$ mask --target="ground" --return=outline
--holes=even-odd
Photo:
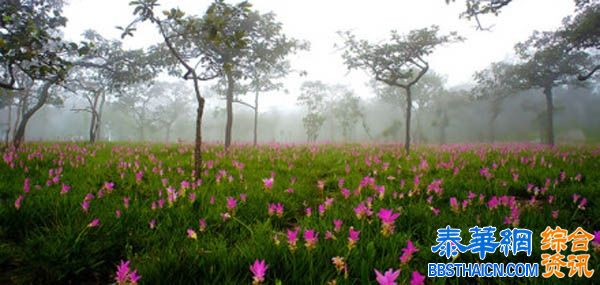
[[[130,270],[141,275],[141,284],[248,284],[254,280],[250,265],[262,259],[268,266],[263,281],[268,284],[323,284],[333,280],[340,284],[376,283],[375,271],[400,270],[397,283],[409,283],[416,273],[427,276],[427,262],[451,262],[430,249],[436,244],[437,230],[448,225],[462,230],[462,242],[469,243],[471,227],[495,226],[498,241],[502,229],[523,228],[534,232],[531,257],[522,252],[506,257],[498,251],[485,257],[485,262],[540,262],[542,254],[555,252],[541,249],[543,230],[559,226],[573,233],[578,226],[593,235],[600,229],[600,146],[563,146],[552,148],[531,144],[465,145],[419,147],[406,157],[402,145],[294,145],[272,144],[257,147],[238,145],[225,152],[221,146],[209,145],[204,148],[204,170],[199,176],[192,173],[192,145],[132,144],[97,144],[42,143],[25,145],[20,151],[6,150],[0,163],[0,269],[0,283],[73,284],[115,282],[120,261],[129,261]],[[589,243],[589,269],[600,270],[600,247],[597,239]],[[469,279],[460,282],[513,284],[516,280],[506,279]],[[479,255],[468,252],[459,255],[454,262],[481,262]],[[575,277],[562,279],[561,283],[593,283],[600,271],[591,278]],[[524,284],[556,283],[558,278],[523,279]],[[457,283],[459,279],[425,278],[427,284]],[[359,233],[349,247],[350,227]],[[311,244],[310,229],[318,235]],[[338,257],[338,269],[332,261],[333,257]],[[299,234],[294,244],[293,234],[297,229]],[[566,264],[561,272],[569,273]]]

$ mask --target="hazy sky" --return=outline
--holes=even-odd
[[[444,0],[379,0],[363,1],[331,0],[252,0],[253,7],[262,12],[273,11],[289,36],[310,41],[311,50],[292,57],[292,68],[308,71],[308,76],[302,79],[292,75],[285,82],[290,94],[269,94],[261,97],[262,110],[269,108],[294,105],[300,83],[305,80],[321,80],[328,83],[349,85],[362,97],[372,97],[371,91],[366,85],[371,77],[361,71],[348,72],[341,58],[341,53],[334,48],[334,44],[342,42],[336,32],[342,30],[353,30],[359,37],[374,41],[385,40],[393,28],[401,33],[435,24],[440,26],[443,32],[455,31],[468,39],[463,42],[440,47],[429,58],[431,69],[447,77],[448,87],[469,83],[473,73],[486,67],[489,63],[512,57],[514,44],[525,39],[535,30],[552,30],[560,26],[562,18],[574,12],[573,0],[516,0],[504,9],[498,17],[488,16],[482,18],[483,25],[493,25],[491,32],[477,31],[473,23],[458,17],[464,6],[464,1],[460,0],[447,6]],[[65,32],[66,37],[75,40],[86,29],[95,29],[107,38],[119,38],[119,32],[114,26],[124,26],[133,19],[132,10],[127,0],[70,0],[64,11],[69,20]],[[159,35],[153,26],[140,26],[134,37],[125,39],[125,47],[143,47],[159,41]],[[211,1],[188,0],[184,1],[159,0],[163,9],[180,6],[187,14],[202,15]]]

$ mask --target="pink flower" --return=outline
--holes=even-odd
[[[121,260],[120,265],[117,266],[116,276],[115,279],[117,282],[117,284],[124,284],[128,281],[129,277],[130,270],[129,266],[130,262],[129,261],[125,262],[126,261]]]
[[[142,180],[143,176],[143,172],[141,171],[140,171],[136,173],[135,176],[136,183],[140,183]]]
[[[153,219],[149,221],[149,227],[150,229],[154,229],[156,226],[156,220]]]
[[[287,229],[287,234],[288,246],[291,251],[294,251],[296,248],[296,246],[298,238],[299,228],[297,228],[294,230]]]
[[[577,203],[578,200],[581,196],[579,194],[575,193],[572,195],[573,203]]]
[[[592,245],[598,247],[600,247],[600,231],[594,231],[594,239],[592,241]]]
[[[431,209],[433,214],[435,215],[433,216],[438,216],[440,212],[440,210],[436,208],[432,207]]]
[[[258,258],[250,267],[250,270],[253,274],[253,284],[259,284],[263,282],[268,266],[265,262],[265,260],[260,260],[259,262]]]
[[[65,194],[69,192],[71,188],[70,186],[63,183],[61,188],[61,192],[59,193],[64,194]]]
[[[199,231],[202,232],[206,230],[206,225],[207,227],[206,220],[204,219],[199,219]]]
[[[274,181],[274,178],[272,177],[268,178],[266,178],[262,179],[264,186],[267,190],[268,190],[272,189]]]
[[[309,207],[305,209],[305,212],[307,217],[311,217],[312,215],[312,208]]]
[[[28,193],[30,190],[30,178],[26,178],[24,181],[24,184],[23,189],[25,193]]]
[[[425,278],[426,277],[422,275],[417,271],[413,271],[411,276],[410,285],[424,285]]]
[[[400,270],[393,271],[395,270],[391,269],[390,269],[383,274],[382,274],[377,270],[375,268],[376,278],[377,282],[381,285],[394,285],[398,284],[394,281],[399,277],[400,271]]]
[[[354,228],[350,226],[349,231],[348,244],[348,248],[351,250],[356,244],[359,240],[360,231],[354,230]]]
[[[121,264],[117,266],[116,276],[115,279],[119,285],[132,284],[137,284],[137,283],[141,278],[141,276],[137,273],[137,269],[131,271],[130,266],[129,268],[130,263],[129,261],[125,262],[126,261],[121,260]]]
[[[233,212],[235,209],[237,205],[237,200],[233,197],[226,197],[227,201],[226,206],[229,212]]]
[[[403,264],[404,264],[408,263],[411,259],[414,253],[418,252],[419,250],[418,248],[414,246],[411,240],[409,240],[407,241],[407,245],[406,247],[402,249],[402,254],[400,258],[400,262]]]
[[[305,246],[306,246],[309,251],[315,247],[318,240],[318,233],[311,229],[309,229],[304,231]]]
[[[335,232],[339,232],[341,229],[341,227],[343,223],[343,221],[338,219],[334,219],[333,222],[334,226],[334,230]]]
[[[586,198],[583,198],[580,200],[580,204],[578,206],[579,209],[584,210],[585,210],[585,206],[587,205],[587,200]]]
[[[193,229],[189,228],[188,230],[187,228],[187,234],[188,238],[190,238],[196,240],[197,238],[197,234]]]
[[[88,227],[92,228],[95,227],[99,226],[100,224],[100,220],[97,218],[93,219],[88,225]]]
[[[103,187],[105,187],[103,188],[110,192],[111,191],[114,189],[114,183],[112,182],[105,182]]]
[[[382,234],[387,237],[391,235],[394,231],[395,227],[394,222],[395,224],[395,219],[401,214],[397,213],[393,213],[393,209],[387,209],[381,208],[378,214],[378,216],[382,222]]]
[[[349,198],[351,194],[349,189],[345,188],[344,188],[340,190],[341,193],[344,198],[347,199]]]
[[[277,215],[278,217],[282,217],[283,215],[283,205],[280,203],[274,204],[276,203],[271,203],[270,205],[269,203],[268,212],[269,216]]]
[[[130,198],[128,197],[124,197],[123,200],[124,206],[126,209],[130,207],[129,206]]]
[[[24,196],[23,195],[19,195],[17,199],[15,200],[14,205],[17,210],[19,210],[21,207],[22,202],[24,198]]]
[[[325,234],[325,239],[327,240],[336,239],[332,232],[330,231],[326,231]]]
[[[450,197],[450,205],[452,209],[452,210],[457,211],[459,210],[459,208],[457,200],[455,197]]]
[[[553,219],[557,219],[559,215],[559,210],[555,210],[553,211],[552,212],[552,217]]]
[[[361,203],[356,207],[354,209],[355,214],[359,220],[365,217],[373,215],[372,214],[372,210],[365,205],[365,203]]]
[[[382,222],[382,223],[387,224],[392,224],[394,223],[396,218],[401,214],[397,213],[393,213],[393,209],[387,209],[381,208],[378,214],[378,216]]]

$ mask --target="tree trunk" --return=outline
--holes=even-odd
[[[200,178],[202,173],[201,174],[202,168],[202,149],[201,151],[202,143],[202,120],[205,103],[205,99],[201,95],[200,90],[198,84],[198,79],[194,78],[194,88],[198,104],[196,120],[195,148],[194,149],[194,166],[195,178]]]
[[[407,97],[406,116],[406,124],[405,145],[405,149],[407,156],[410,152],[410,126],[411,114],[412,100],[410,87],[406,88],[405,87]]]
[[[40,108],[44,106],[49,96],[49,91],[50,87],[58,81],[58,77],[54,77],[54,78],[47,81],[40,87],[39,95],[38,100],[35,105],[24,113],[17,129],[16,130],[15,135],[13,139],[13,144],[16,150],[24,140],[26,128],[27,124],[30,119]],[[24,101],[23,110],[27,104]]]
[[[171,124],[167,124],[166,127],[166,138],[165,142],[167,142],[167,144],[170,140]]]
[[[254,120],[253,139],[253,145],[256,146],[257,144],[257,137],[258,119],[258,101],[259,95],[258,90],[255,94],[254,116]]]
[[[445,144],[447,135],[446,134],[446,129],[448,125],[448,115],[446,111],[442,111],[443,113],[440,126],[440,144]]]
[[[12,98],[10,103],[9,101],[8,109],[8,113],[7,128],[5,135],[5,144],[8,145],[9,143],[9,139],[12,126],[11,127],[12,121]]]
[[[233,117],[233,101],[234,81],[233,77],[230,71],[226,72],[226,76],[228,87],[227,85],[226,100],[226,105],[227,117],[225,135],[225,149],[228,149],[231,144],[232,131]]]
[[[100,106],[99,106],[96,118],[96,123],[94,133],[94,142],[100,140],[101,128],[102,121],[103,109],[105,102],[105,94],[103,94],[102,93],[101,98]]]
[[[547,87],[545,88],[544,89],[544,93],[546,100],[546,106],[547,110],[546,113],[547,118],[546,119],[546,143],[551,146],[554,146],[554,141],[553,118],[553,111],[554,107],[553,106],[552,89],[551,87]]]

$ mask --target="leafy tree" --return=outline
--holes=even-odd
[[[330,105],[332,109],[333,116],[338,122],[340,126],[344,140],[348,141],[354,127],[359,119],[363,118],[364,115],[360,108],[360,97],[354,94],[354,92],[343,86],[336,86],[335,89],[336,96]]]
[[[276,21],[273,13],[262,14],[256,11],[252,11],[235,18],[230,18],[225,29],[231,38],[242,37],[244,46],[231,46],[220,44],[213,44],[209,46],[217,57],[217,61],[221,63],[223,77],[217,89],[221,89],[226,101],[227,120],[226,124],[225,143],[226,149],[231,143],[233,116],[233,103],[239,103],[251,108],[254,112],[254,129],[253,140],[255,145],[257,141],[258,115],[258,98],[260,93],[281,89],[283,85],[276,81],[286,76],[291,70],[289,63],[285,58],[298,50],[309,48],[307,44],[287,37],[282,31],[282,24]],[[247,93],[254,93],[254,104],[250,104],[241,100],[240,96]],[[227,13],[226,9],[221,13]]]
[[[26,87],[18,85],[19,81],[17,79],[18,73],[24,73],[33,80],[47,80],[54,83],[59,82],[66,76],[71,64],[67,54],[76,52],[84,55],[90,47],[84,43],[80,45],[62,40],[60,29],[65,26],[67,20],[62,14],[63,0],[6,0],[0,2],[0,38],[0,88],[9,89],[22,89]]]
[[[160,84],[157,84],[144,82],[142,83],[131,85],[124,89],[119,96],[117,104],[123,112],[129,115],[133,120],[139,135],[139,139],[142,141],[146,140],[146,131],[148,128],[153,129],[157,128],[154,113],[158,105],[158,100],[163,91]]]
[[[399,35],[396,31],[392,31],[390,41],[383,43],[370,43],[365,40],[359,40],[349,32],[341,33],[345,41],[345,50],[342,56],[348,69],[365,69],[378,81],[404,90],[406,95],[406,123],[405,150],[409,154],[410,136],[410,123],[412,103],[411,89],[425,74],[429,69],[429,65],[425,58],[432,53],[437,46],[462,39],[454,33],[447,35],[439,35],[439,26],[430,27],[411,31],[406,35]]]
[[[160,88],[161,95],[158,99],[158,103],[154,111],[152,112],[153,120],[159,128],[163,128],[165,131],[165,141],[169,142],[171,138],[171,132],[176,121],[183,116],[184,116],[190,111],[189,106],[192,101],[190,97],[191,92],[185,85],[178,83],[159,82],[154,85]]]
[[[525,90],[533,88],[538,88],[542,89],[546,100],[546,134],[545,143],[549,145],[554,145],[553,114],[554,109],[553,102],[552,89],[558,86],[574,83],[573,79],[584,67],[589,60],[588,56],[585,52],[569,51],[568,47],[562,42],[555,41],[554,33],[546,32],[535,32],[527,41],[520,43],[515,46],[516,51],[525,62],[517,66],[516,72],[518,79],[516,83],[519,88]]]
[[[575,15],[567,17],[563,20],[564,26],[557,31],[557,36],[563,39],[572,50],[577,51],[593,51],[597,53],[600,48],[600,1],[596,0],[575,0],[576,6]],[[585,69],[589,70],[583,74],[579,74],[578,79],[584,81],[592,77],[600,68],[599,58],[596,56],[594,65]]]
[[[217,61],[218,55],[213,54],[213,49],[209,48],[209,45],[239,47],[244,47],[243,33],[231,33],[227,29],[229,20],[241,17],[248,12],[249,6],[248,2],[242,2],[234,6],[225,3],[221,0],[217,0],[211,4],[202,18],[195,16],[186,16],[182,10],[175,8],[163,11],[164,18],[156,13],[159,5],[157,0],[138,0],[129,3],[135,7],[133,13],[137,18],[129,25],[123,29],[123,36],[133,35],[135,23],[147,21],[156,26],[162,39],[162,44],[155,48],[158,58],[164,58],[164,64],[173,75],[177,75],[186,80],[192,80],[196,99],[198,103],[196,122],[196,128],[194,158],[194,166],[196,177],[200,176],[202,165],[202,155],[201,151],[202,139],[202,119],[205,103],[205,99],[200,90],[199,82],[216,78],[221,75],[222,62]]]
[[[303,118],[303,123],[307,136],[309,142],[315,142],[318,136],[318,134],[325,121],[326,117],[325,113],[327,108],[328,86],[320,81],[305,81],[301,87],[301,93],[298,99],[298,103],[306,107],[308,112]]]
[[[498,15],[502,8],[506,6],[512,2],[512,0],[465,0],[466,9],[460,14],[460,18],[465,18],[469,20],[476,20],[477,28],[481,30],[485,30],[490,29],[483,26],[479,18],[482,15],[491,14]],[[457,0],[445,0],[447,3],[454,2]]]
[[[502,104],[507,97],[515,93],[514,82],[518,82],[518,78],[516,78],[515,67],[509,63],[503,62],[494,62],[486,69],[475,73],[474,78],[477,84],[471,91],[474,98],[478,100],[487,100],[489,103],[489,119],[488,124],[490,136],[490,141],[494,143],[495,137],[495,122],[502,111]]]
[[[125,86],[152,79],[156,74],[151,57],[147,56],[144,50],[123,50],[120,41],[109,41],[94,31],[89,30],[83,33],[85,40],[93,45],[84,58],[85,61],[74,66],[67,79],[66,86],[69,90],[84,97],[87,103],[87,107],[72,109],[76,111],[88,112],[91,116],[89,131],[89,141],[93,144],[99,137],[103,110],[106,98],[110,93],[120,92]],[[93,62],[93,65],[88,65],[87,62]]]

